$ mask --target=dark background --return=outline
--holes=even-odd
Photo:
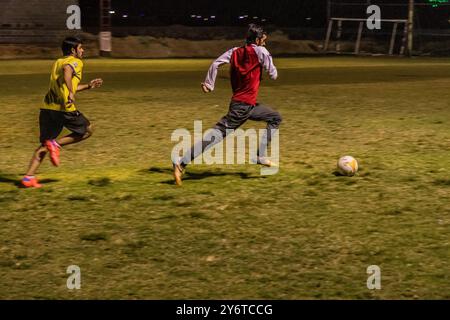
[[[408,0],[353,0],[333,1],[330,9],[326,0],[229,0],[223,1],[201,0],[160,0],[156,1],[146,0],[112,0],[112,9],[116,12],[111,14],[113,26],[161,26],[174,25],[197,26],[242,26],[254,22],[264,25],[273,25],[281,27],[300,27],[323,28],[326,23],[328,14],[335,16],[356,17],[360,18],[366,16],[366,9],[368,4],[377,4],[382,8],[382,19],[398,18],[407,18],[407,6]],[[433,6],[429,0],[416,0],[416,17],[421,28],[450,28],[450,6],[444,5]],[[79,0],[82,11],[82,25],[88,27],[97,27],[99,23],[99,1],[87,0]]]

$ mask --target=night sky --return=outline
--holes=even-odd
[[[263,25],[274,25],[282,27],[308,27],[319,28],[324,27],[327,17],[327,0],[228,0],[224,1],[204,0],[112,0],[112,20],[114,26],[162,26],[178,24],[192,26],[215,26],[219,25],[230,26],[246,25],[252,21]],[[429,5],[416,8],[417,15],[420,25],[431,28],[449,28],[449,12],[450,6],[433,7]],[[367,3],[378,4],[382,9],[382,18],[406,18],[407,12],[407,0],[346,0],[342,1],[334,0],[333,3]],[[98,26],[98,1],[88,0],[80,0],[82,11],[83,26]],[[365,15],[365,9],[367,5],[357,5],[351,6],[333,5],[331,12],[334,16],[360,17]],[[416,3],[427,3],[433,0],[416,0]],[[400,6],[382,6],[387,3],[392,4],[400,4]]]

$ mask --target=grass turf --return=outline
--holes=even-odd
[[[141,299],[318,299],[375,299],[450,298],[450,240],[449,111],[450,59],[304,58],[300,59],[275,59],[279,69],[279,81],[263,81],[259,100],[280,111],[284,120],[280,131],[281,167],[278,175],[265,177],[259,176],[259,168],[249,165],[189,167],[183,188],[172,185],[170,159],[172,131],[177,128],[193,129],[193,120],[203,120],[205,126],[214,124],[227,110],[230,93],[226,69],[220,72],[215,93],[206,95],[199,91],[210,60],[86,60],[84,78],[103,77],[104,87],[95,91],[80,93],[77,97],[78,108],[95,124],[96,132],[90,140],[63,149],[61,168],[55,169],[46,160],[38,175],[46,185],[38,191],[17,188],[38,138],[38,110],[47,88],[51,61],[0,61],[0,298],[77,299]],[[360,162],[360,175],[350,178],[333,175],[337,158],[346,154],[354,155]],[[369,265],[380,265],[382,290],[368,291],[366,270]],[[81,290],[67,290],[68,265],[78,265],[81,269]],[[244,126],[260,128],[262,124],[249,122]]]

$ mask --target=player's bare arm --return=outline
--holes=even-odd
[[[103,81],[101,78],[97,78],[90,81],[89,84],[79,84],[77,88],[77,92],[101,87],[103,83]]]
[[[70,65],[66,65],[63,67],[64,73],[64,81],[69,91],[69,103],[73,103],[75,101],[75,97],[72,84],[73,70],[71,66]]]

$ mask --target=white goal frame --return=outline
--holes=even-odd
[[[354,18],[346,18],[334,17],[329,19],[326,37],[323,48],[323,52],[328,53],[339,53],[360,55],[361,42],[364,25],[367,21],[367,18],[362,19]],[[358,31],[355,46],[354,52],[341,52],[340,47],[339,41],[341,40],[342,32],[343,22],[359,22]],[[397,55],[405,55],[405,51],[407,42],[408,30],[408,20],[404,19],[380,19],[379,22],[392,23],[393,25],[388,54],[390,55],[394,55],[394,51],[398,30],[399,24],[404,26],[403,32],[403,36],[400,51]],[[329,50],[332,33],[334,22],[337,22],[336,47],[336,51],[331,51]]]

